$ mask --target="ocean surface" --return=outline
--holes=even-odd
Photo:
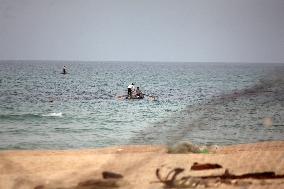
[[[208,145],[212,144],[223,145],[275,140],[284,140],[284,64],[248,64],[226,63],[178,63],[108,62],[67,62],[45,61],[0,61],[0,149],[64,149],[93,148],[116,145],[137,144],[173,144],[180,141],[190,141],[196,144]],[[139,86],[146,95],[143,100],[124,100],[117,97],[127,94],[127,86],[132,82]],[[66,65],[68,74],[60,74],[64,65]],[[156,96],[156,100],[148,96]]]

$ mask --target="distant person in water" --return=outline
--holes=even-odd
[[[132,97],[132,92],[134,89],[134,83],[133,83],[129,85],[128,88],[128,96],[131,97]]]
[[[140,87],[137,87],[136,92],[136,97],[139,98],[143,98],[143,94],[139,88]]]
[[[62,74],[67,74],[66,67],[64,64]]]

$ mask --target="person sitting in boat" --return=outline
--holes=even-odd
[[[139,98],[143,98],[144,97],[143,94],[139,88],[138,86],[135,92],[136,92],[136,97]]]
[[[134,90],[134,83],[133,83],[129,85],[128,88],[128,96],[131,97],[132,97],[132,93]]]

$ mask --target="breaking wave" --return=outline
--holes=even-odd
[[[63,116],[62,112],[58,112],[60,113],[52,113],[44,114],[41,116],[46,117],[63,117]]]

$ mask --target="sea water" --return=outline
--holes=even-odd
[[[171,144],[181,141],[190,141],[197,144],[213,144],[222,145],[243,143],[272,140],[284,140],[284,64],[205,63],[121,62],[67,62],[45,61],[0,61],[0,149],[63,149],[92,148],[116,145],[139,144]],[[127,94],[127,86],[132,82],[146,94],[143,100],[124,100],[118,97]],[[63,65],[67,65],[67,75],[61,74]],[[148,96],[155,96],[157,100],[154,100]]]

